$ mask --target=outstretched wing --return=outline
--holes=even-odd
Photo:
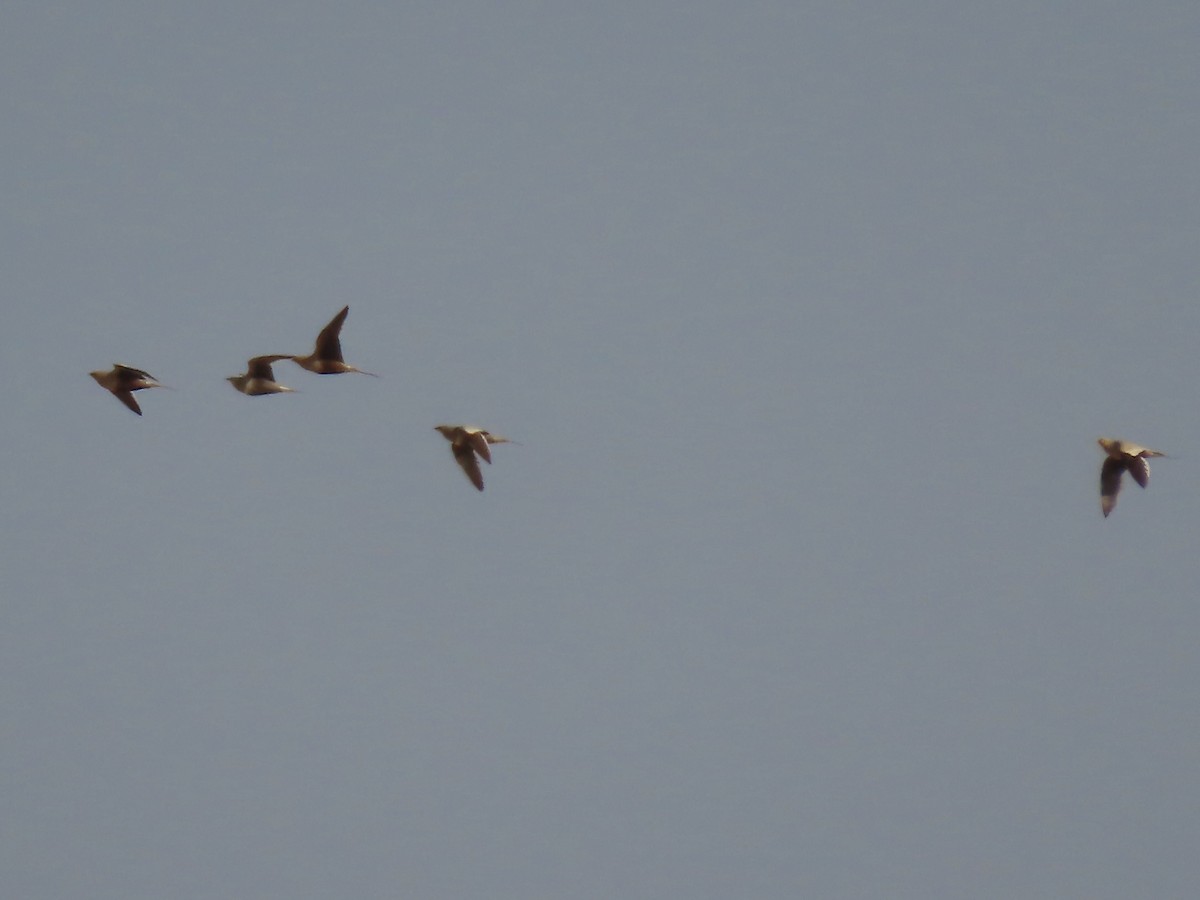
[[[1107,458],[1102,465],[1100,480],[1100,487],[1102,511],[1105,518],[1109,515],[1117,503],[1117,498],[1121,485],[1121,476],[1127,465],[1125,460]]]
[[[128,382],[138,380],[156,381],[156,379],[145,371],[121,364],[114,364],[114,371],[118,376],[122,382]]]
[[[464,433],[465,441],[474,452],[488,463],[491,464],[491,459],[486,432],[478,431]]]
[[[290,359],[288,355],[277,354],[260,356],[250,359],[247,364],[247,375],[252,378],[275,381],[271,363],[284,359]]]
[[[130,391],[122,390],[115,390],[112,394],[137,415],[141,416],[142,412],[136,399]]]
[[[482,476],[475,453],[469,443],[453,443],[452,447],[455,459],[473,484],[479,491],[483,491],[484,485]]]
[[[1138,457],[1133,457],[1127,461],[1126,468],[1135,481],[1143,488],[1147,488],[1149,477],[1149,467],[1144,458]]]
[[[314,354],[318,359],[344,362],[339,335],[344,322],[348,314],[348,304],[322,329],[317,338]]]

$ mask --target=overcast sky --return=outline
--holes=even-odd
[[[1200,8],[1194,2],[716,2],[162,3],[11,2],[0,17],[0,186],[6,465],[0,475],[0,881],[21,900],[208,898],[1143,898],[1192,896],[1200,879],[1200,547],[1200,175]],[[246,398],[224,382],[256,354],[309,352],[319,329],[346,303],[345,359],[382,377],[318,376],[281,361],[275,374],[297,394]],[[1099,511],[1100,435],[1162,448],[1147,491],[1128,484],[1110,519]],[[433,425],[460,421],[508,435],[475,492]],[[146,369],[174,390],[142,391],[139,419],[87,377],[117,361]]]

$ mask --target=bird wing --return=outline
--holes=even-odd
[[[144,380],[155,382],[155,378],[145,371],[121,364],[115,364],[113,370],[121,383],[127,383],[135,381]]]
[[[474,450],[469,444],[454,443],[452,447],[455,459],[473,484],[481,492],[484,488],[483,479]]]
[[[247,374],[250,378],[263,379],[270,381],[275,381],[271,364],[277,360],[292,358],[287,355],[277,354],[260,356],[248,360],[247,367]]]
[[[465,439],[470,448],[480,457],[491,465],[491,456],[488,447],[487,432],[475,431],[473,432],[465,432]]]
[[[1156,457],[1166,455],[1160,451],[1145,447],[1123,440],[1120,444],[1120,451],[1127,455],[1135,457]]]
[[[141,417],[142,412],[136,399],[131,392],[124,390],[113,391],[114,396],[118,399],[131,410]]]
[[[318,359],[344,362],[339,336],[343,324],[348,314],[348,304],[324,327],[317,337],[314,354]]]
[[[1109,515],[1116,504],[1121,485],[1121,476],[1127,465],[1126,461],[1107,458],[1102,466],[1100,480],[1100,487],[1102,511],[1105,518]]]
[[[1133,457],[1127,461],[1126,468],[1137,483],[1143,488],[1147,488],[1149,477],[1149,467],[1144,458],[1138,457]]]

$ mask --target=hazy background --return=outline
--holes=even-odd
[[[11,898],[1146,898],[1191,896],[1199,879],[1200,296],[1200,8],[1193,2],[514,3],[8,3],[0,19],[4,460],[1,484],[0,881]],[[318,330],[347,302],[346,359],[383,377],[317,377],[285,361],[276,372],[298,394],[248,399],[223,382],[255,354],[309,352]],[[1099,435],[1127,438],[1173,454],[1104,521],[1098,507]],[[522,442],[496,448],[483,495],[467,483],[434,424],[472,422]],[[177,390],[142,392],[139,420],[86,375],[118,361],[144,368]]]

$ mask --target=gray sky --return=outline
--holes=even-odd
[[[1199,882],[1197,496],[1200,492],[1199,9],[1194,3],[518,3],[315,4],[12,3],[0,29],[4,400],[8,464],[0,475],[1,874],[9,896],[25,898],[1014,898],[1184,897]],[[285,361],[276,372],[298,394],[247,399],[222,381],[259,353],[307,353],[319,328],[347,302],[346,359],[383,377],[317,377]],[[1122,436],[1173,454],[1104,521],[1098,502],[1099,435]],[[496,448],[483,495],[470,488],[433,424],[475,422],[521,441]],[[145,368],[177,390],[144,392],[138,420],[86,375],[118,361]]]

